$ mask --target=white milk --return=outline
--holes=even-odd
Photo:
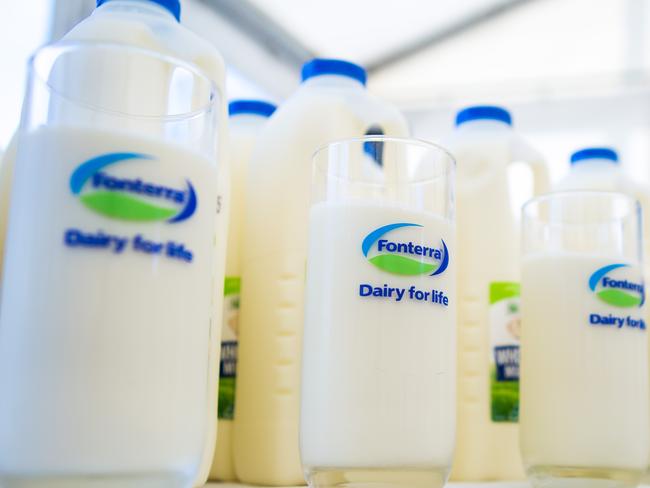
[[[443,144],[455,157],[457,164],[456,202],[458,238],[458,382],[457,443],[452,474],[454,480],[497,480],[520,479],[524,477],[518,446],[518,383],[517,360],[519,333],[518,289],[519,273],[518,225],[512,207],[513,192],[508,180],[508,172],[513,162],[528,163],[532,169],[537,193],[545,189],[547,179],[545,167],[540,156],[513,131],[509,123],[509,114],[502,109],[475,107],[459,113],[462,120],[452,137]],[[499,378],[495,376],[497,360],[503,351],[511,352],[511,374]],[[462,119],[462,113],[472,116]]]
[[[313,483],[318,484],[314,478],[327,471],[352,471],[361,469],[432,470],[444,481],[451,463],[455,433],[455,281],[454,226],[432,215],[388,206],[358,203],[336,204],[320,203],[311,209],[304,343],[300,440],[303,464]],[[412,243],[442,250],[444,241],[448,250],[436,258],[415,258],[441,266],[447,253],[448,268],[440,274],[432,277],[429,272],[412,276],[393,274],[376,267],[369,260],[381,253],[409,258],[410,254],[386,252],[387,243]],[[382,235],[366,254],[362,246],[366,237],[376,229],[395,223],[410,223],[420,225],[397,228]],[[381,290],[383,296],[370,295],[371,291]]]
[[[647,332],[626,322],[613,325],[593,324],[592,315],[609,316],[625,320],[630,317],[638,323],[644,312],[643,308],[612,306],[602,301],[597,294],[609,288],[603,286],[605,279],[641,282],[642,276],[638,265],[616,269],[595,281],[595,292],[591,288],[590,277],[603,266],[621,262],[621,258],[583,254],[549,253],[524,257],[522,271],[522,307],[524,311],[522,345],[522,390],[521,447],[530,475],[558,474],[568,471],[582,471],[583,476],[609,476],[615,479],[631,478],[632,482],[645,470],[648,458]],[[600,486],[592,480],[579,486]],[[603,482],[602,486],[618,486],[611,481]],[[566,479],[557,486],[568,486]]]
[[[176,57],[199,66],[215,84],[222,98],[225,92],[225,66],[221,56],[214,46],[179,24],[170,10],[155,2],[147,0],[108,0],[83,21],[76,25],[62,40],[67,41],[113,42],[147,49]],[[222,102],[222,115],[219,119],[218,140],[219,166],[219,201],[218,236],[225,236],[228,227],[227,216],[227,207],[229,195],[229,174],[226,143],[226,131],[227,123],[226,104]],[[11,182],[16,151],[14,138],[2,162],[0,173],[0,189],[9,191],[0,191],[0,256],[4,255],[5,230],[10,198]],[[106,107],[117,101],[116,107],[124,106],[125,113],[152,113],[147,109],[152,105],[158,107],[161,100],[159,94],[167,92],[167,88],[158,82],[154,71],[149,79],[151,96],[146,100],[103,100]],[[79,97],[83,98],[85,86],[97,86],[97,82],[105,81],[103,70],[94,72],[91,68],[94,61],[90,59],[82,66],[65,66],[66,83],[77,83]],[[211,435],[207,442],[201,474],[195,485],[200,486],[206,481],[211,462],[216,435],[216,422],[207,428]],[[214,387],[207,410],[212,420],[217,407],[217,385],[218,371],[215,363],[215,370],[211,372]],[[220,245],[216,266],[218,275],[222,275],[225,264],[225,245]],[[219,328],[215,328],[216,333],[212,340],[211,350],[216,358],[219,353]],[[216,316],[222,317],[222,289],[220,284],[217,291],[219,299],[215,301]],[[102,66],[106,66],[106,61],[101,59]],[[166,81],[167,74],[159,78]],[[0,258],[0,272],[3,263]]]
[[[189,486],[196,476],[208,433],[204,409],[210,393],[206,348],[209,344],[215,259],[216,167],[213,161],[174,146],[129,135],[69,128],[48,128],[23,136],[15,179],[7,247],[0,324],[0,477],[26,479],[30,483],[19,486],[46,486],[56,486],[58,472],[72,479],[88,475],[122,476],[121,486]],[[124,194],[177,213],[191,200],[189,184],[193,185],[197,203],[194,215],[180,222],[136,222],[110,218],[88,206],[118,181],[136,180],[183,192],[183,204],[175,199],[146,197],[148,190]],[[75,195],[72,174],[83,163],[99,155],[117,152],[130,152],[148,156],[122,160],[92,174]],[[63,486],[78,486],[59,478]]]
[[[252,150],[260,132],[274,106],[264,102],[246,100],[230,102],[229,146],[232,175],[231,187],[232,191],[230,218],[228,237],[225,285],[220,366],[218,426],[216,450],[210,474],[210,479],[231,480],[235,479],[234,467],[232,459],[232,421],[234,414],[234,398],[236,379],[237,344],[239,324],[240,282],[240,261],[246,182]]]
[[[307,251],[308,219],[313,152],[321,145],[333,140],[361,136],[376,125],[388,135],[407,135],[407,126],[400,113],[367,95],[361,82],[346,75],[322,74],[305,80],[295,93],[278,109],[262,132],[252,158],[252,170],[248,182],[242,263],[242,302],[234,431],[234,459],[237,478],[246,483],[277,485],[294,485],[304,483],[298,448],[300,362],[302,338],[304,281]]]

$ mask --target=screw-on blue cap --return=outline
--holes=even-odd
[[[180,0],[144,0],[160,5],[165,8],[180,22],[180,17],[181,11]],[[98,7],[105,3],[106,3],[112,0],[97,0],[96,6]]]
[[[240,100],[234,100],[230,102],[228,107],[229,115],[230,116],[241,114],[251,114],[266,117],[270,117],[276,109],[276,106],[268,102],[260,100],[252,100],[242,99]]]
[[[345,76],[356,80],[365,85],[367,80],[367,75],[364,68],[354,63],[342,60],[334,59],[315,58],[302,66],[302,82],[313,77],[325,75],[336,75]]]
[[[503,122],[509,125],[512,125],[512,119],[510,113],[504,108],[496,106],[489,106],[471,106],[459,111],[456,116],[456,127],[466,122],[477,120],[495,120]]]
[[[593,147],[581,149],[575,152],[571,155],[570,159],[571,165],[582,161],[595,159],[608,160],[614,163],[618,163],[618,157],[617,153],[614,149],[606,147]]]

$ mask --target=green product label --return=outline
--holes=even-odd
[[[520,350],[519,346],[520,336],[520,288],[519,283],[509,282],[492,282],[489,291],[490,302],[489,313],[490,375],[491,419],[495,422],[517,422],[519,417],[519,358]]]
[[[224,300],[222,334],[220,366],[218,413],[218,419],[234,419],[235,386],[236,382],[237,347],[239,308],[241,280],[237,277],[227,276],[224,282]]]
[[[224,284],[224,295],[225,297],[233,295],[239,296],[241,287],[241,277],[234,277],[226,276]]]
[[[219,381],[218,402],[218,418],[221,419],[232,420],[234,417],[234,403],[235,395],[236,377],[225,377],[221,376]]]

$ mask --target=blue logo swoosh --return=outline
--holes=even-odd
[[[188,200],[184,208],[177,215],[167,221],[170,223],[174,223],[182,221],[187,219],[192,216],[196,209],[197,205],[197,200],[195,191],[192,185],[188,179],[187,181],[188,189]]]
[[[77,167],[71,176],[70,181],[70,187],[73,194],[79,195],[86,181],[92,177],[98,171],[108,166],[124,160],[133,159],[153,159],[152,157],[144,154],[134,153],[110,153],[89,160]]]
[[[434,276],[443,273],[447,268],[449,264],[449,254],[448,249],[445,242],[441,239],[443,247],[444,255],[443,259],[440,265],[436,270],[436,271],[431,274],[431,276]]]
[[[630,266],[626,264],[613,264],[601,268],[595,271],[591,276],[589,280],[589,286],[592,291],[595,291],[597,286],[601,279],[608,273],[613,270],[623,267]]]
[[[422,227],[422,225],[410,223],[397,223],[384,226],[377,229],[372,232],[365,237],[362,243],[362,250],[363,254],[367,257],[370,250],[374,243],[378,241],[380,237],[389,232],[398,228],[407,227]]]

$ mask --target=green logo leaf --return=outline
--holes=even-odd
[[[397,255],[386,254],[383,254],[372,257],[368,261],[381,270],[400,275],[418,275],[426,273],[431,273],[438,267],[434,264],[424,263],[420,261]]]
[[[639,296],[635,296],[617,289],[605,289],[598,292],[597,296],[604,302],[617,307],[626,308],[638,306],[641,304],[642,298]]]
[[[119,193],[105,191],[82,195],[80,198],[81,202],[88,208],[106,216],[125,220],[138,221],[152,221],[168,219],[175,215],[178,211],[176,210],[152,205],[141,200],[130,196]]]

